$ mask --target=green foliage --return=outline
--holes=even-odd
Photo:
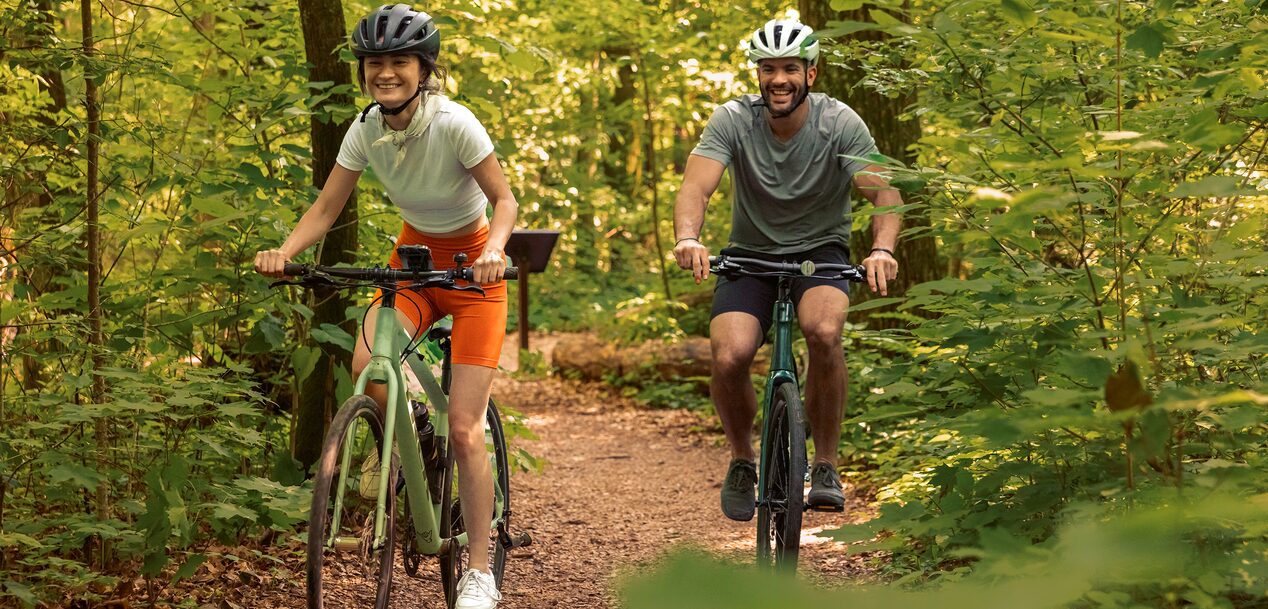
[[[518,355],[518,366],[514,374],[517,379],[540,379],[545,377],[549,372],[549,367],[542,352],[523,349],[520,349]]]
[[[1257,502],[1268,487],[1259,456],[1268,440],[1261,410],[1268,403],[1263,326],[1267,299],[1263,181],[1257,172],[1264,144],[1260,75],[1263,60],[1239,51],[1264,45],[1258,9],[1244,4],[1202,3],[1181,7],[1117,3],[1004,3],[1000,12],[974,1],[911,8],[909,27],[884,26],[896,39],[848,46],[843,54],[870,67],[865,85],[881,90],[916,86],[925,134],[917,146],[922,167],[892,167],[899,181],[913,186],[906,199],[930,211],[934,229],[959,276],[919,285],[906,294],[898,313],[922,310],[936,315],[927,321],[910,315],[906,330],[847,333],[855,388],[841,448],[855,479],[875,485],[883,507],[877,520],[837,531],[854,552],[885,551],[881,569],[918,592],[902,604],[919,607],[927,589],[948,603],[1005,604],[989,590],[1030,590],[1020,607],[1251,606],[1268,590]],[[1228,70],[1212,75],[1209,61],[1218,54]],[[893,62],[893,48],[922,50]]]
[[[896,314],[910,326],[881,333],[850,328],[847,338],[855,389],[841,448],[853,477],[875,486],[887,506],[874,526],[840,532],[890,552],[878,565],[916,590],[873,594],[919,607],[940,590],[1020,605],[985,588],[1032,584],[1072,606],[1245,606],[1264,593],[1262,522],[1251,512],[1263,497],[1265,306],[1264,122],[1265,16],[1257,2],[886,2],[870,2],[871,23],[836,23],[837,34],[884,29],[892,38],[833,47],[827,61],[859,62],[868,75],[860,84],[887,95],[915,89],[924,130],[917,166],[893,173],[912,204],[928,211],[951,277],[913,289]],[[302,473],[287,453],[294,387],[317,365],[316,346],[348,350],[356,338],[333,324],[312,326],[312,312],[292,288],[275,292],[248,268],[254,252],[278,244],[313,199],[308,119],[317,103],[342,90],[309,79],[295,6],[212,1],[176,7],[97,2],[97,56],[81,53],[76,3],[0,3],[0,85],[0,489],[0,604],[96,600],[125,573],[192,575],[207,540],[233,541],[259,529],[291,530],[307,502]],[[445,31],[449,91],[487,124],[521,205],[521,225],[562,231],[550,268],[532,285],[535,323],[542,329],[598,328],[626,340],[705,332],[707,312],[687,274],[671,270],[667,295],[660,276],[676,180],[711,108],[752,87],[736,46],[772,9],[767,3],[581,2],[561,12],[556,2],[459,2],[435,10]],[[102,351],[87,349],[84,78],[93,77],[101,92]],[[359,199],[361,260],[384,261],[401,222],[372,175],[365,175]],[[667,384],[641,388],[640,399],[676,407],[700,397]],[[1170,560],[1131,571],[1133,545],[1189,561],[1181,574]],[[702,239],[717,249],[728,229],[726,205],[714,205]],[[739,591],[789,586],[684,568]],[[90,403],[94,356],[102,358],[109,393],[101,405]],[[322,106],[329,119],[352,116],[355,106]],[[349,24],[372,4],[347,2]],[[109,575],[98,559],[102,547],[114,554]],[[1082,564],[1077,547],[1101,551]],[[508,434],[528,433],[512,416]],[[866,3],[833,0],[839,11]],[[346,374],[332,390],[349,392]]]
[[[1245,497],[1222,490],[1188,498],[1171,490],[1140,497],[1129,508],[1125,499],[1111,507],[1082,505],[1072,508],[1056,532],[1040,544],[1000,528],[985,528],[979,548],[958,554],[962,565],[967,558],[977,561],[973,569],[956,568],[934,585],[911,589],[885,584],[822,590],[786,577],[738,566],[719,564],[700,556],[679,555],[652,573],[628,582],[624,592],[625,607],[769,609],[792,606],[935,609],[973,609],[981,607],[1015,607],[1019,609],[1055,609],[1067,607],[1110,608],[1177,606],[1208,607],[1256,606],[1263,599],[1265,578],[1263,528],[1268,522],[1262,494],[1249,503]]]

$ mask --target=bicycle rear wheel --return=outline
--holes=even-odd
[[[807,465],[803,406],[795,383],[785,382],[775,388],[769,413],[766,466],[761,475],[760,483],[765,492],[765,502],[759,504],[758,515],[757,557],[759,566],[774,565],[775,569],[792,571],[796,568],[800,540],[804,498],[804,478]]]
[[[332,421],[324,443],[315,483],[309,522],[307,549],[307,588],[309,609],[370,607],[385,609],[388,605],[391,583],[395,535],[395,484],[398,468],[395,464],[389,469],[388,489],[383,543],[375,545],[374,523],[377,493],[378,457],[383,449],[383,423],[377,404],[366,395],[350,397],[339,410]]]
[[[495,515],[499,516],[498,526],[491,528],[488,540],[468,540],[468,544],[484,542],[488,550],[490,569],[496,580],[499,590],[502,589],[509,542],[510,520],[509,458],[499,411],[491,399],[486,414],[486,447],[489,451],[494,485],[494,513],[489,516],[491,522]],[[446,507],[442,510],[440,526],[441,536],[454,537],[466,531],[459,495],[456,463],[451,447],[446,460],[446,471],[441,505]],[[469,547],[454,546],[440,557],[442,578],[448,607],[452,608],[456,602],[458,581],[470,564]]]

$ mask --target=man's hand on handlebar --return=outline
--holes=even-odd
[[[290,261],[290,257],[280,249],[271,249],[258,252],[255,257],[254,264],[255,270],[262,275],[273,278],[285,278],[284,265]]]
[[[709,273],[709,250],[696,238],[685,238],[678,241],[674,249],[674,256],[680,268],[692,271],[695,281],[698,285],[707,278]]]
[[[895,258],[887,251],[880,249],[873,249],[868,257],[861,262],[867,270],[866,276],[870,290],[874,293],[879,292],[883,296],[888,296],[888,282],[896,279],[899,265]]]

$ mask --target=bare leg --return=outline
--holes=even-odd
[[[798,305],[798,318],[809,349],[809,359],[805,392],[807,417],[810,423],[815,451],[815,461],[836,465],[848,381],[841,336],[849,300],[846,294],[833,286],[817,286],[807,291]]]
[[[479,542],[489,539],[494,500],[492,472],[485,443],[484,426],[494,368],[465,364],[454,364],[450,398],[450,441],[457,460],[460,497],[464,522],[469,541],[470,567],[489,573],[488,544]]]
[[[749,370],[761,340],[760,324],[756,318],[746,313],[729,312],[716,316],[710,324],[710,331],[712,351],[712,372],[710,382],[710,393],[731,448],[732,458],[754,461],[755,457],[752,442],[752,426],[757,407],[756,396],[751,380]]]

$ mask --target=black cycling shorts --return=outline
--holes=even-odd
[[[711,319],[723,313],[742,312],[754,316],[760,323],[763,337],[773,324],[773,307],[778,295],[777,290],[778,279],[743,276],[728,277],[718,276],[713,299]],[[776,255],[752,252],[735,248],[723,249],[721,254],[772,261],[799,263],[808,259],[818,264],[850,264],[849,247],[838,243],[829,243],[804,252]],[[837,288],[849,296],[850,281],[844,279],[836,280],[811,277],[793,279],[791,296],[795,305],[799,304],[801,299],[810,288],[822,285],[829,285]]]

